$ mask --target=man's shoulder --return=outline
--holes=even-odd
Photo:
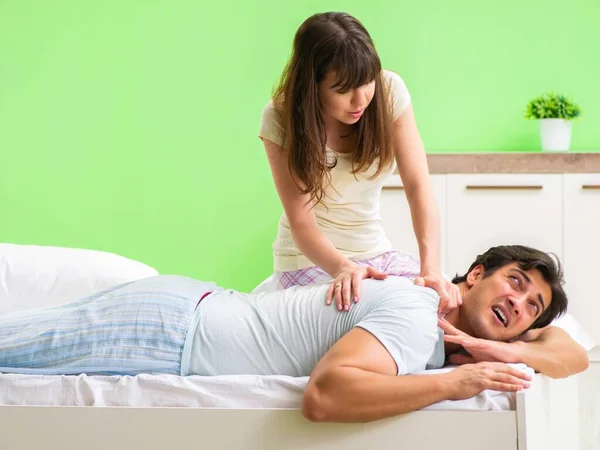
[[[385,280],[379,280],[371,278],[366,278],[361,281],[362,286],[367,286],[375,288],[387,289],[391,289],[412,290],[416,288],[420,288],[421,287],[414,284],[414,278],[408,277],[399,276],[395,276],[389,275]]]
[[[414,284],[414,278],[395,276],[389,276],[385,280],[365,279],[361,281],[361,289],[364,295],[370,297],[373,302],[397,302],[408,303],[410,300],[417,299],[437,305],[439,302],[439,297],[435,290],[420,286]]]

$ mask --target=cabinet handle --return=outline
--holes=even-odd
[[[383,186],[383,189],[390,190],[403,190],[405,189],[404,186]]]
[[[544,186],[540,185],[467,185],[466,188],[468,190],[542,190]]]
[[[582,189],[589,190],[600,190],[600,185],[582,185]]]

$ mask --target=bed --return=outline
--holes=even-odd
[[[0,435],[3,448],[12,449],[38,448],[72,450],[83,448],[121,450],[142,448],[148,450],[194,446],[227,450],[310,449],[363,449],[367,446],[380,449],[397,448],[417,450],[439,448],[469,450],[482,449],[495,450],[578,449],[577,377],[554,381],[537,373],[529,390],[515,394],[484,391],[479,396],[463,401],[445,401],[416,412],[366,424],[318,424],[307,421],[299,410],[300,401],[307,379],[276,376],[181,377],[165,375],[139,375],[135,377],[63,376],[45,376],[2,374],[0,378]]]
[[[239,376],[231,377],[182,377],[163,375],[139,375],[135,377],[51,376],[0,374],[0,445],[2,449],[91,450],[100,449],[123,450],[139,449],[150,450],[193,447],[228,450],[330,449],[363,450],[370,448],[423,450],[441,448],[451,450],[546,450],[579,448],[578,424],[577,377],[554,381],[537,373],[529,390],[514,394],[485,391],[477,397],[461,402],[442,402],[416,412],[366,424],[318,424],[307,421],[298,409],[307,378]],[[28,308],[64,303],[108,286],[156,274],[155,269],[115,255],[87,250],[24,246],[0,243],[0,314]]]

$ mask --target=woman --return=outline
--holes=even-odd
[[[389,274],[402,275],[414,272],[414,264],[420,265],[416,282],[434,287],[441,296],[440,312],[447,312],[460,304],[459,290],[441,276],[439,217],[429,178],[425,152],[415,121],[408,91],[402,79],[395,73],[383,70],[369,33],[358,20],[345,13],[329,12],[313,15],[302,24],[295,35],[293,53],[272,100],[264,107],[259,137],[263,140],[275,185],[284,209],[273,246],[275,278],[279,289],[333,279],[326,299],[328,304],[335,298],[339,310],[346,310],[360,298],[360,280],[369,277],[383,279]],[[394,251],[384,232],[379,214],[379,198],[384,180],[394,172],[396,164],[405,188],[411,211],[413,225],[419,248],[420,263],[405,254]]]

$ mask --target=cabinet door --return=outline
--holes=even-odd
[[[414,233],[409,205],[406,196],[402,183],[398,174],[394,174],[385,182],[380,201],[380,214],[382,218],[386,234],[395,249],[407,252],[418,258],[419,256],[418,245]],[[441,267],[444,272],[447,268],[446,259],[446,228],[445,224],[446,210],[446,175],[431,175],[430,177],[439,212],[441,224]]]
[[[565,288],[569,298],[569,312],[577,319],[598,345],[600,344],[600,216],[600,174],[566,174],[564,178],[564,266],[566,283]]]
[[[448,263],[450,271],[463,275],[477,256],[493,246],[520,244],[548,252],[553,252],[560,258],[562,254],[562,174],[545,174],[457,174],[447,176],[447,221]]]

